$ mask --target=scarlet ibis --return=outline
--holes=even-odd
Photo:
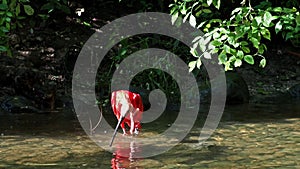
[[[118,120],[118,122],[113,134],[110,144],[111,147],[120,124],[123,131],[123,135],[127,135],[125,125],[126,123],[130,129],[130,134],[138,134],[141,127],[140,121],[141,121],[143,110],[144,109],[142,101],[140,94],[134,93],[127,90],[120,90],[112,92],[111,97],[111,105],[114,113]]]

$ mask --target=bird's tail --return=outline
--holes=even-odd
[[[118,129],[120,125],[125,118],[126,117],[120,117],[120,118],[115,129],[110,143],[110,148],[112,146],[114,139],[116,135]]]

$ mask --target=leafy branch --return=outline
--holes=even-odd
[[[182,17],[184,22],[188,21],[190,25],[203,31],[205,36],[201,37],[196,37],[193,42],[195,44],[191,50],[191,54],[197,59],[190,62],[189,65],[191,72],[195,67],[200,68],[202,58],[206,59],[210,59],[212,54],[218,54],[219,64],[223,64],[226,70],[231,70],[236,67],[240,67],[243,62],[253,65],[255,62],[255,58],[260,58],[259,66],[265,67],[267,62],[263,55],[267,49],[265,42],[264,40],[271,41],[271,32],[274,31],[278,34],[281,33],[285,40],[296,40],[300,39],[299,30],[300,32],[300,19],[299,12],[296,8],[274,7],[267,1],[263,1],[259,4],[253,7],[250,0],[248,0],[248,4],[247,6],[247,0],[243,0],[238,7],[235,8],[231,11],[230,18],[220,19],[221,15],[216,15],[217,12],[212,13],[212,9],[219,11],[221,10],[221,0],[174,0],[175,3],[170,5],[171,9],[170,12],[172,15],[172,22],[175,23],[178,18]],[[204,22],[198,22],[201,18]]]

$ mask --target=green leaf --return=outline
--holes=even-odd
[[[216,32],[213,34],[213,39],[216,39],[220,37],[220,33]]]
[[[24,10],[27,15],[33,15],[34,13],[34,9],[29,5],[24,5]]]
[[[252,56],[250,55],[245,55],[244,58],[244,60],[248,63],[252,65],[254,64],[254,60]]]
[[[199,44],[200,49],[203,53],[206,49],[206,45],[204,44]]]
[[[7,11],[6,16],[11,17],[14,15],[10,12],[8,12]]]
[[[198,17],[202,14],[203,11],[201,10],[199,11],[195,14],[197,18]]]
[[[286,40],[290,39],[294,37],[293,32],[288,32],[285,37],[285,41]]]
[[[237,56],[239,58],[243,58],[244,56],[244,55],[243,51],[239,50],[238,49]]]
[[[16,8],[16,16],[18,16],[19,15],[21,10],[20,9],[20,4],[18,4]]]
[[[262,17],[260,16],[258,16],[254,18],[256,25],[254,26],[259,26],[262,22]]]
[[[263,37],[269,40],[271,40],[271,34],[269,30],[267,29],[261,29],[261,33]]]
[[[5,33],[9,32],[9,31],[6,27],[2,26],[0,27],[0,31],[1,31]]]
[[[126,48],[122,48],[120,54],[122,56],[126,54],[127,53],[127,49]]]
[[[7,17],[5,18],[6,22],[10,22],[11,20],[11,18],[9,17]]]
[[[213,40],[210,44],[216,47],[221,46],[223,43],[217,40]]]
[[[235,43],[232,45],[236,48],[240,46],[240,44],[236,42],[237,43]]]
[[[259,54],[263,54],[265,50],[264,45],[260,45],[258,51]]]
[[[8,5],[6,4],[0,4],[0,10],[4,10],[8,9]]]
[[[178,6],[175,6],[171,8],[170,13],[172,16],[176,10],[177,12],[178,10]],[[169,7],[171,7],[170,5]],[[174,4],[173,3],[173,5],[174,5]]]
[[[196,49],[191,48],[190,51],[191,54],[195,57],[199,57],[198,53]]]
[[[191,13],[189,20],[189,22],[191,26],[196,27],[196,19]]]
[[[281,21],[281,20],[278,22],[277,23],[275,26],[275,31],[277,35],[279,31],[280,32],[282,30],[283,24]]]
[[[176,21],[178,17],[178,12],[176,12],[176,13],[172,15],[171,20],[172,25],[174,25],[174,24]]]
[[[207,4],[210,6],[212,4],[213,0],[207,0]]]
[[[223,65],[225,65],[225,71],[232,70],[233,70],[231,67],[231,62],[227,61],[229,62],[227,62]]]
[[[235,56],[237,55],[237,50],[233,48],[230,48],[230,52],[229,53]]]
[[[180,13],[183,15],[186,15],[187,11],[186,6],[184,4],[182,9],[180,9]]]
[[[208,14],[213,12],[209,9],[204,9],[202,10],[205,14],[206,12]]]
[[[189,72],[192,72],[195,67],[196,67],[197,61],[191,61],[191,63],[190,61],[188,65],[189,67]]]
[[[17,0],[11,0],[10,4],[9,5],[10,11],[12,11],[16,6],[16,4]]]
[[[84,20],[83,25],[90,27],[91,27],[91,24],[85,21]]]
[[[200,36],[195,37],[192,42],[192,43],[196,43],[197,42],[204,37],[200,35]]]
[[[260,42],[258,41],[259,40],[253,37],[251,37],[250,40],[253,44],[254,47],[258,49],[259,47]]]
[[[271,13],[267,11],[267,13],[266,11],[263,17],[263,21],[264,19],[263,24],[265,27],[269,27],[273,19],[272,14]]]
[[[223,41],[227,39],[228,37],[228,35],[223,35],[218,39],[221,41]]]
[[[196,65],[199,70],[202,64],[202,62],[200,58],[197,59],[197,64]]]
[[[230,36],[229,36],[227,40],[230,45],[233,45],[235,43],[235,39],[234,35]]]
[[[203,21],[205,22],[201,22],[198,26],[197,28],[199,29],[200,28],[208,21]]]
[[[238,23],[239,22],[243,20],[243,16],[241,14],[237,14],[235,17],[235,19]]]
[[[266,59],[264,57],[260,62],[259,66],[263,68],[266,66]]]
[[[192,13],[190,11],[188,14],[187,12],[187,16],[186,14],[184,18],[183,19],[184,24],[185,23],[187,19],[188,19],[190,14]]]
[[[0,52],[5,52],[9,49],[7,47],[0,45]]]
[[[227,60],[227,55],[226,54],[222,54],[222,53],[218,56],[219,62],[222,62],[220,63],[225,64]]]
[[[259,32],[258,27],[252,27],[252,31],[251,32],[253,35],[254,37],[254,34],[259,34]]]
[[[177,28],[180,27],[183,22],[182,18],[180,17],[178,17],[174,24]]]
[[[242,10],[242,8],[240,6],[239,8],[235,8],[231,13],[231,15],[232,15],[238,12],[239,14]]]
[[[192,6],[192,8],[193,8],[199,4],[199,2],[194,2]],[[191,2],[195,0],[193,0],[184,0],[187,2]]]
[[[276,7],[272,10],[275,12],[282,12],[282,8],[280,7]]]
[[[279,16],[274,16],[273,15],[272,20],[275,20],[281,17]]]
[[[228,45],[224,45],[223,48],[226,53],[230,53],[230,49],[231,49]]]
[[[207,52],[203,52],[205,53],[203,55],[205,59],[211,59],[211,54]]]
[[[22,20],[22,19],[26,19],[26,17],[24,16],[18,16],[17,19]]]
[[[247,41],[243,41],[239,43],[243,46],[249,45],[248,44],[248,42]]]
[[[240,59],[236,59],[234,63],[235,68],[236,67],[240,67],[242,65],[242,61]]]
[[[249,47],[243,46],[241,47],[244,52],[246,53],[250,53],[250,51]]]
[[[5,25],[8,30],[10,30],[11,26],[9,22],[8,23],[7,21]]]
[[[296,22],[299,26],[300,24],[300,15],[297,15],[296,18]]]
[[[213,0],[213,5],[218,9],[220,9],[221,1],[222,0]]]

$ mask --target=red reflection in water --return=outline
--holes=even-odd
[[[141,153],[142,152],[140,147],[133,141],[129,142],[117,142],[115,143],[116,149],[112,156],[114,156],[111,161],[111,165],[112,169],[126,169],[141,168],[136,165],[137,161],[141,160],[141,158],[139,158]]]

